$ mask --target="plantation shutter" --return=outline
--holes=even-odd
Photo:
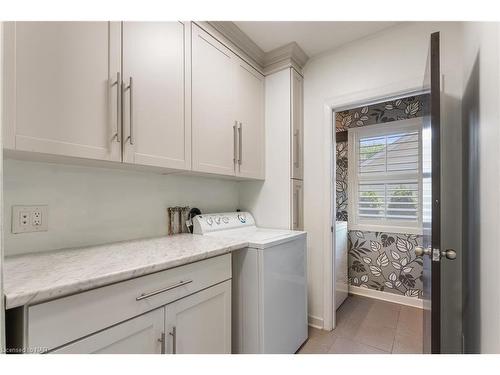
[[[401,121],[403,126],[398,126],[398,121],[383,125],[379,135],[376,131],[377,125],[354,129],[355,133],[353,148],[356,160],[354,174],[355,186],[353,208],[355,216],[355,223],[364,224],[412,227],[416,228],[421,226],[421,188],[422,184],[421,163],[421,129],[417,126],[408,126],[408,121]]]

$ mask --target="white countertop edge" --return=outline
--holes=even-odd
[[[168,260],[168,261],[145,265],[141,267],[125,269],[120,271],[107,274],[97,277],[92,277],[81,279],[68,283],[64,283],[47,287],[40,286],[36,289],[17,292],[9,292],[8,288],[4,288],[5,300],[5,309],[9,309],[22,306],[36,304],[82,292],[154,273],[181,266],[206,259],[229,253],[242,248],[248,247],[248,242],[235,243],[233,240],[233,244],[229,245],[207,251]]]
[[[228,238],[221,236],[205,236],[186,234],[172,236],[126,241],[86,247],[20,255],[6,258],[4,266],[4,289],[6,309],[37,304],[44,302],[158,272],[232,252],[246,247],[259,249],[267,248],[268,244],[260,245],[246,239]],[[273,244],[276,245],[306,236],[306,232],[298,231],[291,231],[285,236],[274,239]],[[136,259],[144,259],[143,265]]]

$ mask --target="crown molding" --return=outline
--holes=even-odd
[[[287,67],[292,67],[302,74],[302,69],[308,61],[309,57],[296,42],[292,42],[277,48],[266,53],[264,63],[264,73],[269,74]]]
[[[257,67],[266,75],[287,68],[292,67],[300,73],[302,73],[302,69],[308,61],[309,57],[296,42],[292,42],[277,48],[266,53],[233,22],[229,21],[208,21],[207,23],[250,59],[251,59]]]
[[[256,63],[261,70],[264,68],[265,52],[251,39],[233,22],[227,21],[208,21],[208,24],[220,33],[245,54]]]

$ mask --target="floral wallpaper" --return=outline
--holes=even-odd
[[[429,110],[429,93],[416,96],[412,96],[391,101],[383,102],[338,112],[335,115],[336,131],[344,131],[350,128],[389,122],[394,121],[411,118],[421,117]]]
[[[337,142],[336,145],[336,200],[337,210],[336,221],[348,221],[347,202],[347,194],[348,188],[347,184],[348,162],[347,164],[348,156],[348,142]]]
[[[416,246],[422,246],[422,236],[417,235],[399,234],[380,232],[349,231],[348,238],[349,271],[348,276],[350,285],[362,287],[412,297],[422,298],[422,277],[423,267],[422,258],[415,256],[414,250]]]
[[[422,298],[422,259],[415,257],[414,248],[422,245],[422,236],[381,232],[349,231],[348,239],[349,277],[350,285],[358,286],[411,297]],[[429,94],[423,94],[341,111],[335,114],[336,132],[345,131],[351,128],[423,116],[429,109]],[[337,221],[348,221],[347,209],[348,205],[348,142],[336,142],[336,193]]]

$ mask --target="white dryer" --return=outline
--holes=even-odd
[[[260,228],[256,226],[253,216],[247,212],[233,212],[227,213],[198,215],[193,220],[193,234],[229,237],[243,240],[248,243],[247,248],[233,252],[232,299],[232,353],[295,353],[308,337],[307,306],[307,274],[306,233],[299,231]]]

